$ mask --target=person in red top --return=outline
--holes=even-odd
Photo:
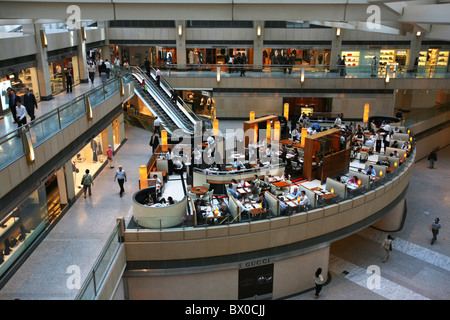
[[[109,145],[107,151],[106,149],[106,154],[110,164],[110,168],[114,168],[113,159],[114,161],[113,156],[113,151],[111,147],[111,145]]]

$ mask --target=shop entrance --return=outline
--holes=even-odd
[[[309,115],[312,113],[327,113],[331,112],[332,102],[332,98],[319,98],[297,97],[291,98],[283,98],[283,107],[287,102],[289,105],[289,121],[293,122],[294,120],[296,123],[302,113],[305,113]]]
[[[56,173],[45,182],[46,193],[47,195],[47,199],[48,215],[49,223],[51,223],[59,216],[62,211],[62,206],[61,208],[58,186],[57,176]]]
[[[261,265],[256,267],[252,267],[241,269],[239,271],[239,276],[238,299],[255,300],[268,299],[272,299],[273,289],[273,271],[274,267],[272,262],[269,264]]]

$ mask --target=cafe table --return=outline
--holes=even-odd
[[[203,186],[195,186],[190,189],[190,192],[198,195],[202,195],[206,194],[209,190],[207,187]]]
[[[284,181],[278,181],[280,182],[276,182],[272,184],[278,188],[281,188],[290,186],[290,184],[288,182]]]

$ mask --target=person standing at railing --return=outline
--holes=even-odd
[[[66,81],[67,93],[72,93],[73,77],[72,71],[71,69],[67,69],[66,74]]]
[[[377,64],[377,58],[378,57],[374,56],[371,62],[371,76],[374,77],[376,76]]]

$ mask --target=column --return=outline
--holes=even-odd
[[[256,70],[260,70],[262,69],[263,61],[263,50],[264,28],[264,21],[254,21],[254,28],[255,26],[254,34],[253,39],[254,37],[253,46],[254,50],[253,53],[253,59],[254,69]],[[259,36],[258,34],[258,30],[260,34]]]
[[[102,57],[103,61],[106,61],[107,58],[110,63],[111,63],[111,54],[109,38],[109,27],[105,21],[104,31],[105,33],[105,45],[101,47],[102,53]],[[112,62],[113,64],[113,61]]]
[[[187,64],[186,57],[186,24],[184,20],[176,20],[175,22],[176,34],[176,51],[177,65],[181,66],[182,69],[185,69]],[[179,31],[181,31],[181,35],[180,36]]]
[[[65,176],[67,188],[67,192],[68,202],[71,203],[75,201],[76,193],[75,188],[76,190],[76,184],[74,175],[77,173],[73,172],[72,166],[72,162],[71,160],[64,164],[65,174]],[[78,174],[82,174],[80,171]]]
[[[44,31],[42,24],[34,24],[32,27],[31,25],[24,29],[24,33],[34,34],[35,38],[36,46],[36,53],[37,65],[36,69],[37,73],[38,87],[39,94],[41,101],[47,101],[53,99],[52,92],[50,77],[50,73],[48,63],[47,48],[43,46],[41,38],[41,30]]]
[[[107,127],[107,141],[108,145],[111,145],[113,150],[115,150],[114,145],[114,136],[113,125],[111,122]]]
[[[84,39],[85,33],[84,27],[76,30],[77,32],[79,46],[78,44],[78,66],[80,83],[87,83],[88,81],[87,59],[86,42]]]
[[[416,58],[419,57],[419,54],[421,50],[421,47],[423,35],[417,36],[417,31],[421,31],[416,27],[414,27],[411,37],[411,40],[409,54],[408,59],[406,63],[408,72],[409,70],[414,70],[414,63]]]
[[[330,70],[337,70],[337,66],[336,64],[338,57],[338,55],[340,55],[342,51],[342,39],[344,30],[342,28],[338,37],[337,35],[337,28],[333,28],[332,31],[333,32],[332,37],[331,51],[330,64]]]

